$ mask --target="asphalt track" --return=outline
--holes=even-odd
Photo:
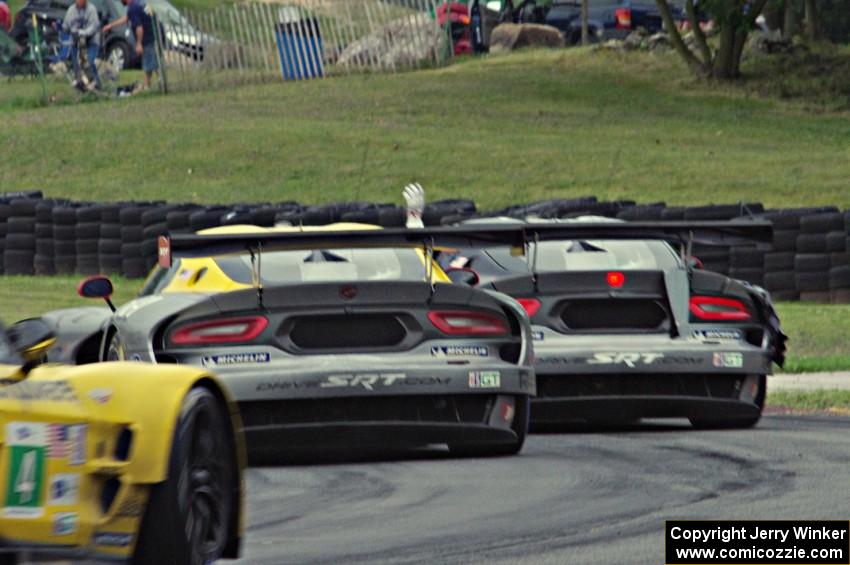
[[[248,519],[243,563],[468,563],[601,564],[662,563],[663,520],[675,518],[716,519],[850,519],[850,419],[828,416],[765,416],[756,429],[743,431],[695,431],[686,425],[654,424],[612,431],[577,431],[531,435],[520,456],[488,459],[454,459],[441,450],[339,457],[326,462],[253,468],[248,473]]]

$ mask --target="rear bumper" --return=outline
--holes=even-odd
[[[514,443],[517,439],[516,433],[508,428],[498,428],[484,424],[420,423],[401,421],[367,421],[363,422],[331,422],[278,426],[274,425],[247,427],[245,433],[250,453],[257,453],[328,448],[413,447],[436,444],[467,445],[497,445]]]
[[[759,416],[760,410],[755,404],[734,399],[676,396],[598,396],[600,397],[540,398],[532,400],[531,423],[536,424],[584,422],[621,422],[646,418],[747,418]]]

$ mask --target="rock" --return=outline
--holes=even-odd
[[[490,46],[491,52],[510,51],[526,47],[564,48],[565,44],[563,36],[557,28],[551,26],[538,24],[521,24],[505,23],[496,27],[492,32],[490,38]]]
[[[412,67],[434,58],[440,51],[445,38],[441,30],[428,14],[419,14],[413,17],[406,17],[391,21],[382,28],[349,44],[338,56],[337,65],[376,66],[380,68]]]

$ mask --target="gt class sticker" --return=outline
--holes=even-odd
[[[98,532],[94,534],[93,539],[94,544],[99,546],[116,547],[126,547],[130,545],[132,541],[132,534],[116,532]]]
[[[478,345],[454,345],[442,346],[436,345],[431,347],[431,355],[438,358],[451,357],[489,357],[489,347]]]
[[[500,379],[500,371],[471,371],[469,374],[469,378],[468,382],[469,388],[474,388],[478,389],[483,388],[498,388],[501,386]]]
[[[212,355],[202,357],[201,361],[202,367],[209,368],[224,367],[238,365],[263,364],[270,362],[271,358],[270,353],[266,352],[248,353],[230,354]]]
[[[734,329],[705,329],[703,330],[696,330],[692,332],[692,337],[699,340],[732,340],[739,341],[743,339],[743,334],[740,330]]]
[[[57,536],[65,536],[77,533],[79,520],[77,512],[60,512],[52,515],[52,535]]]
[[[72,473],[74,474],[55,474],[50,477],[48,504],[50,506],[70,506],[78,504],[78,496],[80,484],[80,474]]]
[[[42,423],[12,422],[6,425],[6,442],[9,446],[7,454],[9,461],[3,516],[13,518],[38,518],[44,514],[43,504],[47,432],[47,425]]]
[[[713,355],[713,366],[720,368],[743,368],[743,354],[736,352],[715,352]]]

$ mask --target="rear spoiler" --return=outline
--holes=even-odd
[[[336,231],[299,231],[204,235],[190,234],[177,234],[161,237],[159,241],[159,260],[161,267],[170,267],[173,259],[282,251],[342,248],[465,248],[484,248],[498,246],[510,246],[519,255],[523,254],[527,244],[533,242],[584,239],[662,240],[689,247],[694,243],[710,245],[752,245],[764,246],[771,243],[773,234],[772,224],[764,221],[648,222],[577,222],[543,223],[472,224],[415,229],[401,228]]]

